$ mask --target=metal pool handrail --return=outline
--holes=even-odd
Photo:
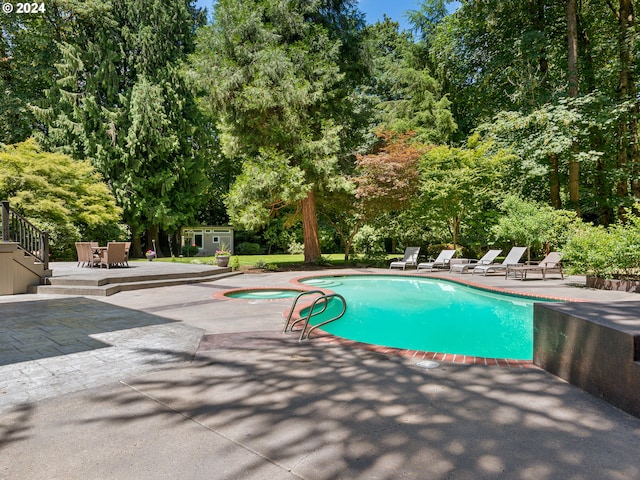
[[[346,311],[347,306],[346,301],[342,295],[334,293],[335,294],[329,294],[318,297],[310,308],[300,335],[299,341],[306,339],[308,340],[312,331],[318,328],[341,318]],[[313,326],[307,331],[307,327],[312,316],[317,315],[325,311],[331,298],[337,298],[341,300],[342,306],[342,310],[340,314]],[[322,310],[316,313],[313,311],[320,300],[324,302]]]
[[[306,295],[314,294],[318,294],[322,297],[326,292],[319,290],[310,290],[302,292],[296,296],[292,305],[286,322],[284,328],[283,333],[286,333],[289,329],[292,331],[295,324],[303,320],[302,318],[296,319],[290,326],[290,322],[294,312],[297,303],[300,298]],[[318,313],[322,313],[323,310]],[[326,304],[325,307],[326,310]]]
[[[305,321],[299,340],[308,339],[311,332],[318,327],[325,325],[342,317],[346,311],[346,301],[342,295],[336,294],[325,294],[325,292],[320,290],[311,290],[299,293],[294,300],[284,327],[283,332],[293,331],[294,326],[300,322]],[[318,315],[322,313],[327,309],[329,302],[331,298],[338,298],[342,304],[342,310],[340,314],[332,318],[312,327],[307,331],[308,324],[312,316]],[[291,322],[292,317],[299,299],[306,295],[312,294],[320,295],[314,301],[306,317],[301,317]],[[322,307],[319,311],[314,311],[319,302],[323,302]]]

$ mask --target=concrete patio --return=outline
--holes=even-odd
[[[495,479],[640,479],[640,419],[625,413],[543,371],[441,363],[438,369],[422,369],[414,358],[385,355],[314,340],[300,345],[293,336],[281,334],[282,314],[292,300],[221,300],[217,292],[238,288],[292,286],[291,279],[316,273],[294,272],[239,275],[203,283],[122,292],[109,297],[26,295],[0,298],[0,478],[5,479],[295,479]],[[466,280],[515,291],[603,302],[638,301],[638,295],[581,289],[581,278],[518,281],[498,276],[463,276]],[[317,273],[389,273],[384,270],[328,270]]]

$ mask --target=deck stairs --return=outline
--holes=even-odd
[[[48,264],[49,250],[48,233],[40,230],[17,212],[11,208],[8,201],[1,201],[0,206],[0,295],[24,293],[30,285],[37,285],[52,275]]]
[[[240,274],[242,272],[235,272],[230,268],[212,267],[208,269],[201,269],[192,272],[154,273],[134,274],[134,271],[129,274],[120,270],[118,275],[107,273],[93,276],[85,275],[67,275],[58,277],[54,276],[46,278],[44,285],[36,285],[29,288],[28,293],[66,295],[99,296],[109,296],[119,292],[135,290],[215,281]]]
[[[14,263],[18,264],[20,269],[21,268],[41,278],[43,282],[52,275],[51,269],[40,260],[27,252],[22,247],[18,246],[14,253],[13,258]]]

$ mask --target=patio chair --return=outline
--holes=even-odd
[[[451,264],[450,267],[450,272],[454,273],[464,273],[480,265],[490,265],[502,251],[501,249],[492,249],[487,252],[483,257],[478,260],[472,259],[467,262],[469,263]]]
[[[419,251],[420,253],[420,247],[406,247],[403,259],[402,260],[398,259],[396,261],[392,261],[389,266],[389,269],[394,268],[401,268],[405,270],[407,266],[413,266],[417,265],[418,261]]]
[[[78,262],[77,266],[88,267],[92,267],[100,263],[100,257],[94,250],[92,246],[92,242],[76,242],[76,249],[78,258]]]
[[[124,266],[126,254],[125,253],[125,242],[108,242],[107,247],[102,254],[100,261],[100,266],[106,266],[107,269],[114,266]]]
[[[442,250],[439,254],[437,258],[428,262],[420,263],[417,266],[417,270],[424,269],[429,269],[429,271],[433,271],[434,268],[444,269],[449,268],[449,264],[456,252],[456,250]]]
[[[526,251],[528,247],[512,247],[502,263],[498,264],[492,263],[488,265],[480,265],[473,267],[472,274],[478,273],[482,272],[484,276],[491,271],[495,272],[501,270],[506,270],[508,266],[513,265],[521,265],[520,260]]]
[[[546,281],[546,273],[559,273],[562,279],[564,279],[563,271],[561,263],[561,258],[562,254],[559,252],[550,252],[544,259],[538,262],[528,262],[523,265],[516,265],[508,266],[505,274],[505,278],[512,274],[516,279],[519,275],[521,280],[525,280],[528,272],[538,272],[542,274],[542,279]]]
[[[75,242],[76,249],[77,255],[78,260],[77,267],[84,266],[86,262],[85,251],[84,246],[83,248],[82,242]]]
[[[131,243],[132,242],[124,242],[125,244],[125,256],[124,265],[125,263],[127,267],[129,266],[128,263],[129,254]]]

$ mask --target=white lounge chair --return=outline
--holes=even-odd
[[[472,259],[467,263],[452,263],[450,266],[450,272],[455,273],[464,273],[480,265],[490,265],[502,251],[501,249],[492,249],[487,252],[483,257],[478,260]]]
[[[509,276],[509,274],[513,274],[514,278],[517,278],[519,273],[521,280],[525,280],[528,272],[538,272],[542,274],[542,279],[546,281],[546,274],[554,272],[560,274],[562,279],[564,278],[561,262],[561,258],[562,254],[559,252],[550,252],[544,259],[539,262],[528,262],[523,265],[513,265],[506,268],[505,278]]]
[[[506,270],[508,266],[513,265],[521,265],[520,260],[522,256],[526,251],[528,247],[512,247],[502,263],[498,264],[493,263],[488,265],[478,265],[472,270],[472,274],[479,273],[483,273],[484,276],[491,271],[495,272],[499,270]]]
[[[449,268],[449,264],[456,252],[456,250],[442,250],[436,259],[428,262],[420,263],[417,266],[417,270],[424,269],[429,269],[429,271],[433,271],[434,268]]]
[[[394,261],[390,263],[389,268],[401,268],[405,270],[407,266],[413,266],[417,265],[418,261],[419,251],[420,253],[420,247],[406,247],[403,259]]]

